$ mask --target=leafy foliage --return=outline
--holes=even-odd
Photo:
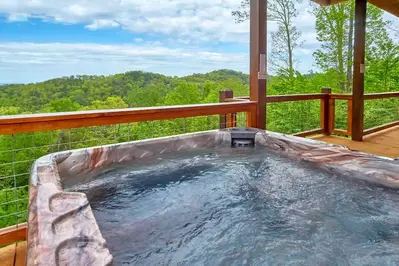
[[[336,81],[338,86],[342,92],[351,92],[351,87],[353,58],[352,60],[354,25],[354,1],[348,1],[341,4],[325,7],[314,4],[313,13],[316,18],[316,24],[317,40],[321,43],[321,47],[314,52],[315,62],[323,71],[330,72],[336,75]],[[378,49],[390,40],[387,30],[391,23],[383,19],[383,11],[374,6],[369,4],[367,8],[367,29],[366,47],[368,56],[373,54],[373,50]],[[367,65],[372,65],[372,62],[368,61]]]
[[[270,60],[270,68],[281,76],[288,77],[292,83],[295,73],[295,64],[294,51],[301,47],[302,44],[299,40],[302,34],[296,26],[293,20],[299,15],[295,5],[302,2],[302,0],[272,0],[267,2],[267,20],[272,21],[277,23],[277,31],[271,33],[272,41]],[[240,9],[231,13],[235,17],[237,24],[249,19],[249,10],[250,0],[242,0],[241,3]]]

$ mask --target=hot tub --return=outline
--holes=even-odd
[[[399,187],[399,165],[395,161],[311,140],[262,131],[255,133],[248,129],[236,131],[212,131],[91,148],[51,154],[36,161],[33,167],[30,187],[27,265],[101,265],[124,264],[147,265],[163,264],[178,265],[211,265],[278,264],[291,262],[309,264],[348,263],[375,264],[399,262],[399,194],[395,189]],[[256,137],[251,142],[250,134]]]

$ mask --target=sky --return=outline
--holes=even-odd
[[[20,0],[0,0],[0,83],[21,83],[38,82],[57,77],[75,75],[107,75],[135,70],[140,70],[174,76],[182,76],[194,73],[204,73],[219,69],[232,69],[248,73],[249,65],[249,26],[248,21],[237,25],[230,13],[239,7],[241,0]],[[298,61],[297,68],[302,73],[317,69],[313,64],[312,53],[321,45],[316,41],[315,18],[309,13],[311,6],[306,0],[298,6],[299,15],[294,22],[302,33],[303,46],[295,52]],[[268,26],[269,34],[277,29],[275,23],[269,21]]]

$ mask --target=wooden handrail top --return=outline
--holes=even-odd
[[[352,99],[352,95],[350,94],[331,94],[330,97],[331,99],[340,100],[350,100]]]
[[[304,94],[284,95],[279,95],[267,96],[266,98],[266,102],[269,103],[287,102],[296,101],[301,101],[312,100],[323,99],[329,94],[318,93],[316,94]]]
[[[203,109],[210,110],[216,114],[220,114],[224,112],[218,112],[219,108],[222,109],[230,108],[234,106],[240,106],[244,108],[236,108],[238,109],[245,109],[255,103],[253,102],[244,102],[247,104],[235,103],[200,104],[192,105],[170,106],[155,107],[133,108],[120,109],[98,110],[94,110],[70,112],[46,113],[0,116],[0,125],[5,124],[23,123],[28,122],[47,121],[64,120],[80,118],[92,118],[114,116],[136,115],[157,113],[162,112],[176,112],[199,110]],[[181,117],[185,117],[183,113]]]
[[[5,246],[14,243],[14,242],[26,240],[27,236],[27,223],[24,223],[16,225],[0,229],[0,246]]]
[[[226,98],[224,102],[248,102],[249,100],[250,99],[236,98]]]
[[[313,100],[322,99],[323,95],[327,95],[323,93],[316,93],[314,94],[298,94],[276,95],[271,95],[266,97],[266,101],[269,103],[279,102],[300,101]],[[373,93],[365,94],[364,97],[365,100],[381,99],[388,98],[392,98],[399,97],[399,92],[383,92],[379,93]],[[352,100],[352,94],[338,94],[334,93],[329,95],[331,99],[340,100]],[[247,96],[242,96],[240,97],[234,97],[233,100],[228,100],[230,101],[247,99],[248,101],[249,97]]]
[[[234,97],[234,99],[248,100],[251,98],[248,96],[237,96],[239,97]]]
[[[158,107],[105,110],[86,111],[59,113],[33,114],[6,116],[0,116],[0,134],[11,134],[33,132],[49,130],[66,129],[83,127],[96,126],[147,121],[162,120],[213,115],[243,112],[251,112],[255,110],[256,106],[256,102],[247,101],[243,102],[222,103],[214,104],[205,104],[178,106],[168,106]]]
[[[323,93],[317,93],[315,94],[301,94],[279,95],[271,95],[266,97],[267,104],[268,103],[296,101],[323,99],[327,94]],[[392,98],[399,97],[399,92],[388,92],[384,93],[377,93],[365,94],[364,97],[365,100],[379,99],[388,98]],[[352,100],[352,94],[329,94],[330,99],[343,100]],[[235,97],[226,101],[231,102],[236,102],[242,100],[247,100],[251,99],[247,96],[241,96],[239,97]]]
[[[314,94],[300,94],[280,95],[271,95],[266,97],[266,102],[269,103],[285,102],[296,101],[314,100],[323,99],[328,94],[322,93],[316,93]],[[241,96],[239,97],[235,97],[231,99],[226,99],[226,102],[235,102],[239,101],[248,100],[251,98],[247,96]]]
[[[389,92],[385,93],[379,93],[365,94],[364,97],[365,100],[379,99],[388,98],[392,98],[399,97],[399,92]]]
[[[375,93],[365,94],[364,96],[364,100],[382,99],[385,98],[392,98],[399,97],[399,92],[388,92],[384,93]],[[329,96],[333,99],[342,100],[350,100],[352,99],[352,95],[350,94],[332,94]]]

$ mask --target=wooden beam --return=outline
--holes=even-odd
[[[388,12],[397,17],[399,16],[399,1],[397,0],[369,0],[368,2],[374,5],[379,8]],[[349,0],[311,0],[309,1],[314,2],[322,6],[328,6],[344,2],[346,2]]]
[[[352,99],[352,95],[346,94],[332,94],[331,93],[330,98],[338,100],[350,100]]]
[[[389,92],[385,93],[381,93],[365,94],[364,99],[366,100],[381,99],[388,98],[392,98],[399,97],[399,92]]]
[[[335,127],[335,113],[336,115],[335,108],[336,100],[334,99],[329,98],[329,107],[328,116],[329,114],[328,123],[328,128],[330,133],[334,131]]]
[[[343,130],[339,129],[335,129],[331,130],[331,133],[336,134],[347,136],[348,136],[350,135],[348,131]]]
[[[323,133],[326,135],[330,135],[331,131],[329,119],[330,119],[330,106],[329,104],[330,100],[331,88],[323,88],[322,91],[323,94],[324,92],[324,96],[320,103],[320,125],[323,130]]]
[[[250,0],[250,100],[257,102],[256,109],[256,117],[252,113],[250,120],[251,120],[250,125],[255,128],[266,129],[266,98],[267,76],[267,25],[266,21],[267,9],[267,0]]]
[[[399,1],[397,0],[369,0],[370,3],[376,6],[381,9],[386,11],[396,16],[397,18],[399,15]]]
[[[233,98],[231,99],[226,99],[225,102],[247,102],[250,100],[248,99],[237,98]]]
[[[336,4],[347,1],[348,0],[311,0],[311,1],[323,6],[327,6]]]
[[[352,140],[357,141],[363,141],[364,117],[364,84],[365,62],[365,55],[366,33],[366,20],[367,4],[367,0],[356,0],[355,7],[355,29],[354,52],[354,60],[353,83],[353,99],[352,110]]]
[[[296,95],[279,95],[267,96],[266,98],[266,102],[269,103],[289,102],[294,101],[298,101],[315,100],[324,99],[325,95],[323,94],[298,94]]]
[[[353,106],[353,102],[351,98],[349,101],[348,99],[347,106],[347,131],[349,134],[350,136],[352,133],[352,119],[353,121],[352,117],[353,111],[352,112]]]
[[[13,134],[51,130],[78,128],[83,127],[107,125],[138,122],[144,121],[165,120],[179,118],[203,116],[225,114],[241,112],[256,112],[256,102],[246,101],[248,102],[229,103],[176,106],[155,107],[147,108],[135,108],[116,110],[88,111],[63,113],[42,114],[7,116],[0,116],[0,134]]]

